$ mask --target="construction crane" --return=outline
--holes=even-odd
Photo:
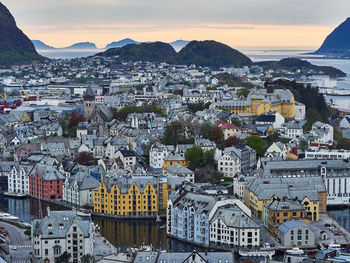
[[[6,100],[6,93],[2,94],[0,94],[0,97],[4,99],[4,105],[3,103],[4,108],[7,108],[8,106]]]
[[[20,85],[24,94],[26,98],[25,100],[28,101],[29,99],[29,97],[28,92],[25,91],[23,86],[20,80],[19,81]]]

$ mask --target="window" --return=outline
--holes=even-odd
[[[48,253],[48,249],[45,249],[45,254],[47,257]]]

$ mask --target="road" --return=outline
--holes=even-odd
[[[10,224],[4,222],[0,222],[0,226],[4,227],[9,233],[9,234],[11,238],[11,242],[9,246],[9,251],[12,258],[12,263],[25,263],[30,262],[31,244],[29,237],[24,234],[24,229],[19,228]],[[13,249],[13,246],[17,246],[16,250]]]

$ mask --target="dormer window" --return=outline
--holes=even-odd
[[[49,237],[52,237],[53,235],[53,233],[51,232],[49,232]]]
[[[50,223],[48,226],[48,230],[52,230],[52,225]]]
[[[59,227],[59,229],[62,229],[60,230],[64,229],[64,225],[62,224],[60,224]]]
[[[63,219],[64,221],[68,221],[68,217],[64,217]]]

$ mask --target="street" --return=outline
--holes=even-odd
[[[9,247],[9,251],[12,259],[12,263],[23,263],[30,262],[31,244],[29,237],[24,234],[24,229],[19,228],[10,224],[1,221],[0,226],[4,227],[9,233],[11,240]],[[17,246],[17,249],[13,249],[14,246]]]

